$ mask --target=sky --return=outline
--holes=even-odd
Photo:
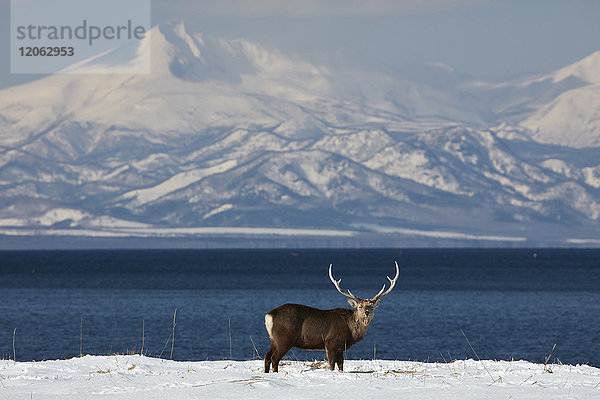
[[[333,65],[347,62],[391,69],[400,69],[430,63],[441,63],[459,72],[479,78],[502,79],[549,72],[572,63],[600,49],[600,1],[594,0],[302,0],[153,0],[152,5],[152,25],[176,18],[183,19],[188,29],[210,35],[228,38],[244,38],[288,54],[295,54],[315,63]],[[10,0],[0,0],[0,78],[0,89],[41,77],[40,75],[11,74],[8,56],[10,48]]]

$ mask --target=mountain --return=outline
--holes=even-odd
[[[354,245],[401,245],[405,243],[493,243],[514,245],[600,243],[600,156],[592,109],[598,105],[585,102],[600,92],[596,80],[598,54],[550,75],[516,82],[486,83],[458,75],[444,66],[430,65],[419,71],[376,71],[318,66],[244,40],[226,40],[188,32],[179,20],[154,27],[135,50],[118,49],[75,65],[64,73],[0,91],[0,234],[121,237],[283,237],[293,241],[301,237],[331,238],[317,243],[344,243]],[[150,52],[151,72],[104,74],[140,64]],[[547,129],[544,117],[572,123],[557,136]],[[562,115],[555,105],[570,97],[577,114]]]
[[[594,146],[600,146],[600,50],[576,63],[549,75],[547,79],[555,83],[570,81],[579,83],[576,87],[561,94],[551,101],[538,107],[519,124],[532,132],[532,138],[539,142],[582,148]]]
[[[498,130],[503,131],[507,124],[511,127],[505,132],[510,136],[517,133],[537,142],[577,148],[594,147],[600,146],[600,127],[599,122],[600,108],[598,100],[600,93],[600,51],[598,51],[573,64],[548,74],[512,82],[504,82],[493,84],[482,82],[467,83],[468,88],[493,107],[496,120],[501,126]]]

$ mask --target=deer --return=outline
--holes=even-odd
[[[347,297],[347,301],[353,309],[339,308],[324,310],[298,304],[284,304],[268,312],[265,316],[265,324],[270,340],[270,348],[267,352],[264,359],[265,365],[264,372],[269,373],[271,365],[274,372],[278,372],[279,362],[292,347],[308,350],[325,350],[330,370],[335,370],[336,363],[339,371],[343,371],[343,361],[344,351],[362,340],[374,318],[374,309],[380,305],[382,298],[391,292],[395,285],[399,275],[399,267],[395,261],[396,274],[394,278],[386,277],[390,282],[389,288],[384,284],[381,290],[374,297],[367,299],[362,299],[352,294],[350,290],[344,292],[340,287],[341,279],[335,280],[332,273],[332,263],[329,267],[329,277],[338,292]]]

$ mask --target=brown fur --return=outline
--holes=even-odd
[[[278,372],[279,362],[292,347],[311,350],[325,350],[329,363],[330,369],[334,370],[336,363],[339,370],[343,372],[343,354],[345,350],[363,339],[374,316],[374,309],[380,305],[381,298],[391,292],[399,275],[399,267],[395,262],[396,274],[393,279],[388,277],[390,285],[386,291],[385,284],[377,295],[370,299],[361,299],[353,295],[350,291],[345,292],[339,287],[341,280],[335,280],[332,273],[332,265],[329,266],[329,278],[339,293],[349,298],[348,302],[354,310],[339,308],[328,310],[324,310],[297,304],[285,304],[268,312],[265,316],[265,325],[271,341],[271,346],[265,356],[265,373],[269,372],[271,365],[274,372]]]
[[[271,341],[271,346],[265,357],[265,372],[269,373],[271,364],[274,372],[278,372],[278,364],[282,357],[293,347],[310,350],[325,350],[327,355],[330,367],[333,371],[337,363],[339,371],[343,371],[343,352],[356,343],[362,340],[372,320],[372,306],[365,304],[364,309],[369,309],[366,318],[362,307],[356,310],[340,308],[329,310],[323,310],[297,304],[285,304],[267,313],[265,321],[272,320],[272,326],[269,334]],[[369,300],[363,300],[366,304]]]

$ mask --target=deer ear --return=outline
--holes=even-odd
[[[379,299],[371,306],[374,308],[376,308],[381,304],[381,300]]]
[[[358,308],[358,304],[355,300],[351,299],[349,299],[347,300],[350,306],[354,308]]]

